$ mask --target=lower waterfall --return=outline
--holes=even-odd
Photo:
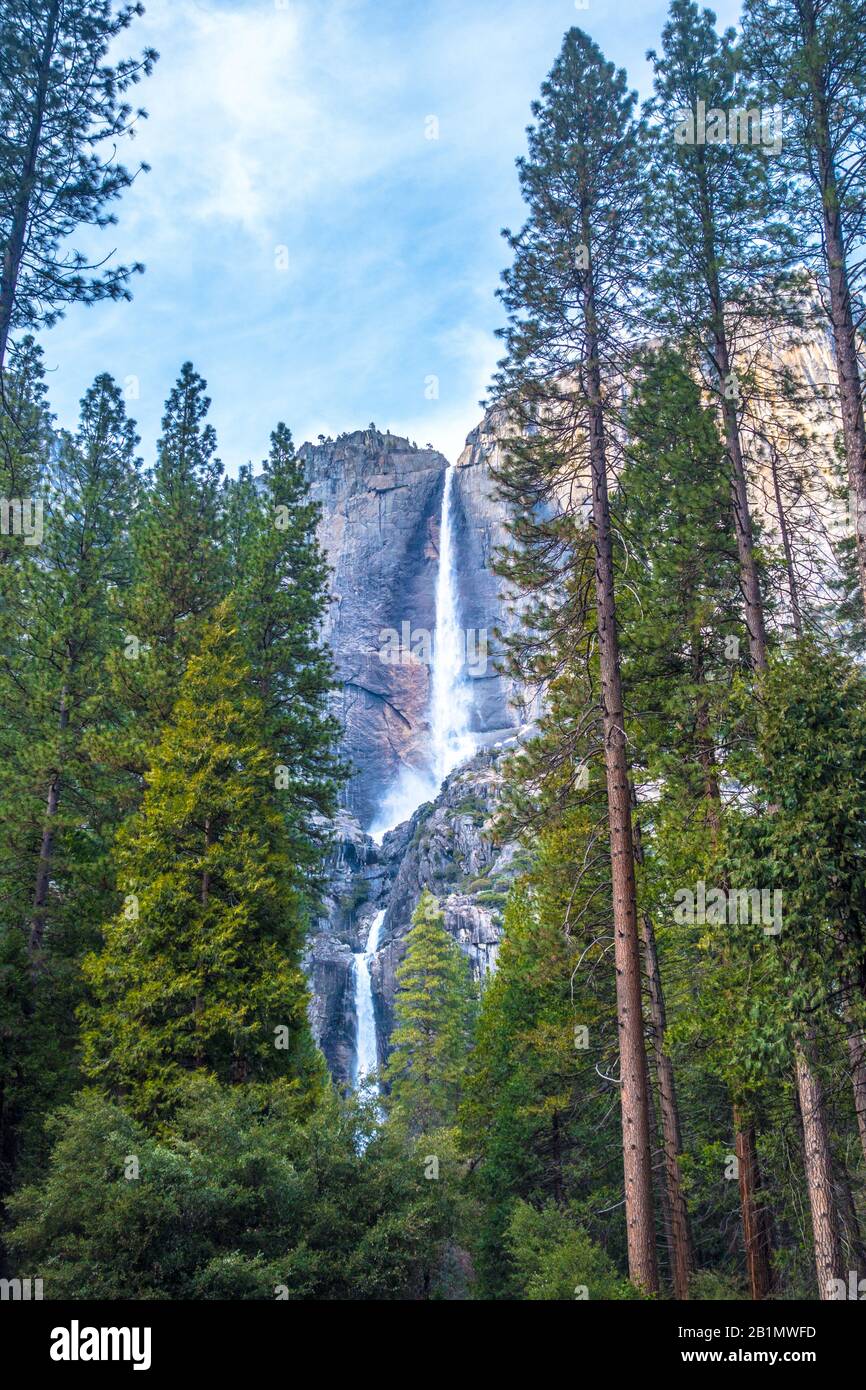
[[[364,1086],[366,1077],[378,1067],[377,1034],[370,976],[370,961],[378,947],[380,930],[385,914],[384,909],[376,913],[371,923],[364,951],[355,953],[354,987],[357,1026],[354,1083],[355,1090]]]

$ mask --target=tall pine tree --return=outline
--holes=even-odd
[[[263,737],[264,711],[244,655],[232,606],[227,599],[217,608],[180,682],[177,702],[153,755],[142,807],[120,830],[115,859],[124,906],[106,926],[104,946],[84,962],[92,999],[82,1012],[85,1065],[90,1078],[123,1098],[134,1114],[154,1119],[169,1112],[177,1100],[185,1073],[198,1069],[229,1085],[284,1075],[314,1094],[321,1082],[321,1065],[307,1022],[307,990],[300,964],[306,923],[274,775],[273,757]]]
[[[0,89],[0,126],[3,132],[0,168],[0,372],[4,364],[10,332],[18,328],[52,325],[66,303],[129,298],[128,279],[143,266],[91,264],[83,253],[69,247],[69,237],[82,225],[106,226],[117,220],[109,208],[136,176],[115,158],[118,141],[133,133],[134,122],[147,113],[134,111],[124,98],[131,86],[150,73],[157,56],[153,49],[111,65],[104,60],[118,37],[143,10],[141,3],[115,5],[109,0],[0,0],[0,49],[3,55],[3,80]]]

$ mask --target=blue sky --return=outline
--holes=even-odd
[[[474,424],[500,347],[494,333],[502,318],[495,291],[508,254],[499,229],[523,220],[513,160],[523,151],[531,104],[571,24],[585,28],[642,94],[649,90],[645,50],[657,44],[667,6],[651,0],[592,0],[582,9],[570,0],[146,0],[147,15],[126,34],[126,50],[152,44],[162,53],[153,77],[137,90],[150,115],[129,153],[153,165],[118,204],[119,226],[79,244],[146,262],[131,304],[75,308],[43,339],[52,405],[62,425],[74,424],[79,398],[97,372],[108,369],[125,388],[150,462],[164,400],[182,362],[189,357],[208,381],[221,455],[229,472],[266,454],[269,431],[282,418],[300,441],[374,423],[441,449],[452,461]],[[727,0],[715,8],[721,23],[734,23],[739,6]]]

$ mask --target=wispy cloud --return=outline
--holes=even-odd
[[[558,51],[565,28],[579,23],[638,81],[645,78],[644,49],[657,40],[666,7],[656,0],[593,0],[586,12],[563,0],[442,0],[426,6],[383,0],[148,0],[146,16],[128,31],[125,41],[157,46],[162,60],[140,93],[152,116],[140,129],[134,152],[153,167],[123,198],[119,223],[98,244],[148,264],[131,304],[74,310],[45,340],[54,406],[68,424],[89,381],[101,369],[138,383],[130,408],[139,420],[145,453],[152,452],[164,398],[182,361],[190,356],[209,381],[222,455],[230,468],[263,457],[271,427],[283,417],[299,440],[317,434],[328,420],[334,432],[375,422],[437,445],[452,459],[475,423],[498,353],[496,284],[507,253],[498,231],[522,217],[513,162],[524,146],[529,106]],[[438,397],[426,390],[429,376],[438,376]],[[726,0],[720,18],[734,18],[734,6]]]

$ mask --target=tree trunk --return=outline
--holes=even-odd
[[[750,664],[754,672],[764,671],[767,664],[767,643],[763,603],[754,551],[753,534],[738,416],[735,401],[723,394],[722,409],[726,447],[730,465],[733,514],[740,570],[740,585],[744,603],[745,619],[749,642]],[[722,324],[716,328],[715,355],[722,381],[727,383],[732,377],[726,333]]]
[[[651,1033],[658,1089],[664,1157],[666,1187],[670,1217],[670,1242],[672,1283],[675,1298],[683,1301],[689,1299],[689,1282],[694,1264],[690,1229],[679,1164],[679,1156],[682,1151],[681,1129],[672,1062],[665,1049],[666,1013],[653,926],[647,914],[641,915],[645,965],[650,1003]]]
[[[28,943],[28,952],[31,964],[31,969],[35,969],[41,954],[47,910],[51,868],[53,856],[55,820],[59,802],[61,771],[58,766],[51,774],[46,801],[46,808],[41,838],[35,885],[33,907]],[[61,738],[69,726],[68,686],[64,686],[61,695],[58,730]]]
[[[790,598],[794,631],[797,639],[803,636],[803,623],[788,524],[785,512],[778,472],[778,457],[775,445],[770,444],[770,458],[776,508],[778,517]]]
[[[856,347],[856,332],[853,315],[837,174],[829,123],[830,93],[826,90],[825,74],[810,60],[806,68],[811,98],[812,138],[817,164],[817,181],[820,198],[823,236],[843,433],[849,485],[855,508],[856,555],[862,600],[866,608],[866,428],[864,424],[863,396]],[[801,10],[804,47],[817,48],[817,21],[814,4],[804,4]]]
[[[755,1128],[742,1106],[734,1101],[733,1112],[735,1135],[735,1154],[737,1159],[740,1202],[747,1271],[751,1300],[758,1301],[765,1299],[771,1290],[772,1284],[768,1220],[758,1200],[761,1187],[760,1171],[757,1154]]]
[[[856,1029],[849,1034],[847,1042],[850,1060],[855,1109],[860,1138],[865,1160],[866,1158],[866,1042],[862,1030]]]
[[[58,25],[60,0],[52,0],[49,11],[24,159],[14,203],[8,240],[4,250],[0,280],[0,374],[3,369],[15,302],[15,297],[26,240],[31,200],[33,190],[45,111],[47,90]]]
[[[811,1063],[808,1051],[810,1044],[808,1038],[795,1044],[795,1071],[804,1140],[804,1161],[812,1220],[819,1299],[834,1300],[834,1282],[844,1277],[841,1241],[835,1204],[831,1154],[821,1082]]]
[[[761,1177],[757,1153],[755,1128],[741,1105],[734,1099],[732,1108],[738,1175],[738,1186],[746,1265],[751,1300],[758,1301],[765,1299],[772,1288],[772,1277],[770,1255],[772,1247],[768,1215],[757,1199],[761,1188]],[[707,806],[707,821],[712,843],[716,845],[721,829],[720,790],[714,749],[710,738],[705,701],[699,699],[697,723],[699,758],[704,778],[704,793]],[[695,664],[698,674],[702,673],[702,666],[696,657]]]
[[[843,1250],[843,1259],[850,1268],[866,1274],[866,1253],[853,1197],[849,1172],[844,1166],[836,1165],[834,1180],[834,1195],[840,1226],[840,1234]]]
[[[612,883],[614,935],[626,1221],[630,1279],[647,1292],[658,1292],[658,1281],[653,1203],[647,1062],[643,1028],[640,953],[638,934],[630,787],[627,762],[619,642],[616,622],[614,579],[601,382],[591,289],[587,295],[589,413],[593,516],[595,535],[595,580]]]
[[[854,524],[858,573],[863,601],[866,609],[866,433],[851,300],[838,206],[829,207],[824,203],[824,234],[828,272],[831,314],[849,485],[855,508]]]

